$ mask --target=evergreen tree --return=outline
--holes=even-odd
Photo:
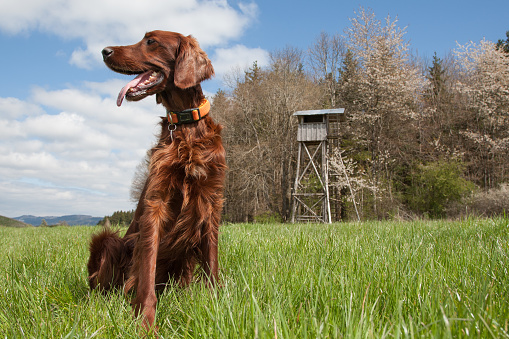
[[[507,31],[506,34],[507,39],[505,41],[501,39],[499,39],[496,46],[497,46],[497,49],[501,49],[503,51],[507,53],[509,53],[509,31]]]
[[[341,66],[339,70],[339,83],[340,101],[339,106],[346,108],[350,110],[355,103],[358,95],[358,90],[356,86],[356,80],[358,69],[358,64],[353,54],[350,50],[347,50]]]
[[[260,67],[258,66],[257,61],[254,61],[252,66],[248,69],[250,70],[245,71],[245,82],[248,83],[256,83],[260,81],[261,79],[261,75],[262,71]]]
[[[423,93],[423,100],[424,106],[419,118],[419,152],[423,158],[422,160],[430,161],[437,160],[445,149],[449,149],[454,143],[450,138],[452,137],[450,132],[454,124],[458,122],[454,117],[455,113],[459,109],[458,105],[452,104],[452,92],[450,68],[435,52],[431,65],[427,67],[426,82]]]
[[[100,225],[106,226],[107,222],[109,221],[111,225],[115,225],[122,226],[122,227],[129,226],[133,219],[134,215],[134,210],[130,210],[132,211],[118,211],[114,212],[111,216],[107,216],[97,223]]]
[[[432,98],[439,98],[445,89],[444,82],[445,84],[445,77],[446,71],[443,66],[443,61],[439,58],[435,52],[433,57],[432,64],[428,69],[428,73],[426,77],[429,81],[431,86],[427,94],[429,96]]]

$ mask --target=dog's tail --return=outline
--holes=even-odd
[[[98,288],[101,290],[109,290],[116,287],[120,287],[123,285],[130,261],[132,255],[130,250],[125,244],[123,239],[119,236],[118,232],[106,226],[101,232],[93,235],[89,246],[90,252],[90,258],[87,266],[89,274],[88,280],[91,288]]]

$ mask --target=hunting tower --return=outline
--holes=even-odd
[[[337,109],[299,111],[293,114],[298,117],[298,132],[297,136],[298,146],[298,154],[296,176],[292,196],[293,203],[291,221],[296,222],[320,222],[329,223],[340,220],[340,214],[339,195],[334,184],[336,175],[329,172],[329,159],[335,147],[339,147],[339,134],[340,122],[345,120],[343,107]]]

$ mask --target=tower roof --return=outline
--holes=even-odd
[[[299,116],[318,115],[339,114],[344,114],[345,110],[344,108],[337,108],[335,109],[330,109],[316,110],[312,110],[298,111],[293,114],[295,116]]]

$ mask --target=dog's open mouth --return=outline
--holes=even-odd
[[[149,95],[148,91],[152,88],[160,84],[164,80],[164,76],[161,72],[155,71],[148,71],[138,75],[138,76],[123,87],[118,96],[117,101],[117,106],[121,106],[121,105],[125,96],[129,100],[133,100],[140,99],[147,95]]]

